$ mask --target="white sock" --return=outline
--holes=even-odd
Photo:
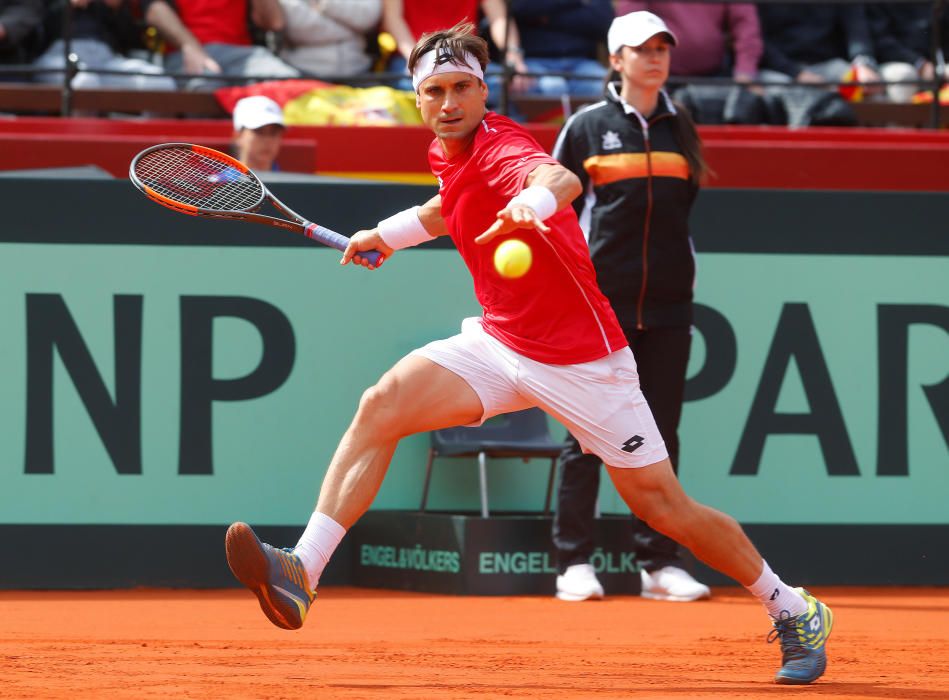
[[[795,617],[807,611],[807,604],[803,597],[795,590],[786,585],[770,568],[765,560],[761,575],[755,583],[746,587],[766,608],[770,616],[774,619],[778,619],[784,611],[791,617]]]
[[[316,590],[321,575],[333,553],[339,544],[346,531],[343,527],[330,517],[322,513],[314,511],[303,534],[293,551],[300,559],[307,573],[307,580],[312,590]]]

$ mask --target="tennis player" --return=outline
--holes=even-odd
[[[449,234],[471,272],[483,316],[464,320],[459,335],[429,344],[406,355],[363,395],[354,418],[339,444],[323,482],[315,511],[295,549],[278,549],[261,542],[246,523],[233,523],[226,537],[227,560],[237,579],[255,593],[266,616],[280,628],[299,629],[314,598],[320,575],[344,534],[372,504],[399,440],[406,435],[461,425],[478,425],[492,416],[537,405],[566,426],[585,450],[599,455],[622,498],[641,519],[686,547],[707,564],[738,581],[763,603],[774,622],[768,641],[780,640],[783,658],[776,682],[803,685],[821,677],[826,665],[825,644],[832,627],[832,611],[803,589],[788,587],[768,566],[734,519],[688,498],[672,470],[666,449],[639,386],[636,363],[608,301],[598,289],[592,264],[571,201],[582,193],[578,178],[546,153],[523,128],[503,116],[486,111],[488,48],[467,23],[421,37],[408,62],[423,120],[434,133],[428,160],[440,184],[439,194],[425,204],[397,213],[372,229],[355,233],[341,260],[371,266],[358,253],[375,248],[385,255]],[[491,262],[495,247],[514,231],[531,246],[534,262],[526,276],[504,280]]]

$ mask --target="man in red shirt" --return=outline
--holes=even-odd
[[[164,58],[164,69],[170,73],[184,73],[202,76],[220,74],[242,76],[259,80],[293,78],[300,76],[299,71],[281,60],[265,47],[253,45],[249,27],[251,23],[262,31],[281,31],[284,26],[284,16],[278,0],[252,0],[248,2],[229,0],[146,0],[145,21],[156,28],[171,50]],[[220,85],[220,81],[213,81],[206,78],[194,78],[187,83],[189,89]]]
[[[261,542],[246,523],[234,523],[226,533],[227,560],[236,578],[255,593],[266,616],[278,626],[292,630],[302,625],[323,569],[345,533],[369,507],[382,482],[400,437],[460,425],[476,425],[497,414],[537,405],[563,423],[586,451],[598,454],[623,499],[641,519],[692,550],[703,561],[740,582],[765,605],[773,620],[772,635],[781,641],[784,662],[776,677],[777,683],[808,684],[823,674],[826,663],[825,643],[832,627],[832,611],[803,589],[791,589],[774,574],[733,518],[689,499],[674,474],[664,445],[639,386],[635,361],[611,307],[598,287],[581,229],[570,203],[583,191],[577,177],[547,154],[517,123],[485,110],[487,47],[468,24],[421,37],[408,62],[423,120],[435,133],[428,160],[440,182],[440,193],[424,205],[406,210],[353,237],[341,260],[373,267],[359,253],[374,249],[389,257],[397,250],[449,234],[472,274],[483,316],[464,321],[460,335],[428,344],[403,358],[363,395],[357,413],[339,445],[324,480],[315,511],[295,549],[280,550]],[[514,232],[531,246],[535,260],[525,275],[513,280],[501,277],[493,265],[493,251]]]

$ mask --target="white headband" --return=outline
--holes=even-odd
[[[439,57],[437,61],[435,49],[427,52],[418,59],[412,76],[413,88],[416,92],[422,82],[433,75],[450,72],[461,72],[468,73],[482,80],[485,76],[478,60],[468,53],[464,53],[461,57],[454,57],[459,60],[458,64],[451,62],[453,55],[444,46],[439,49]]]

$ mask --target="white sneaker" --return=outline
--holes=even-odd
[[[697,581],[686,571],[676,566],[666,566],[651,573],[643,569],[641,573],[642,585],[642,597],[656,600],[686,602],[710,598],[710,592],[709,587]]]
[[[568,567],[563,575],[558,575],[556,581],[557,592],[556,597],[561,600],[577,602],[591,599],[602,599],[604,595],[604,590],[597,578],[593,567],[589,564],[577,564]]]

